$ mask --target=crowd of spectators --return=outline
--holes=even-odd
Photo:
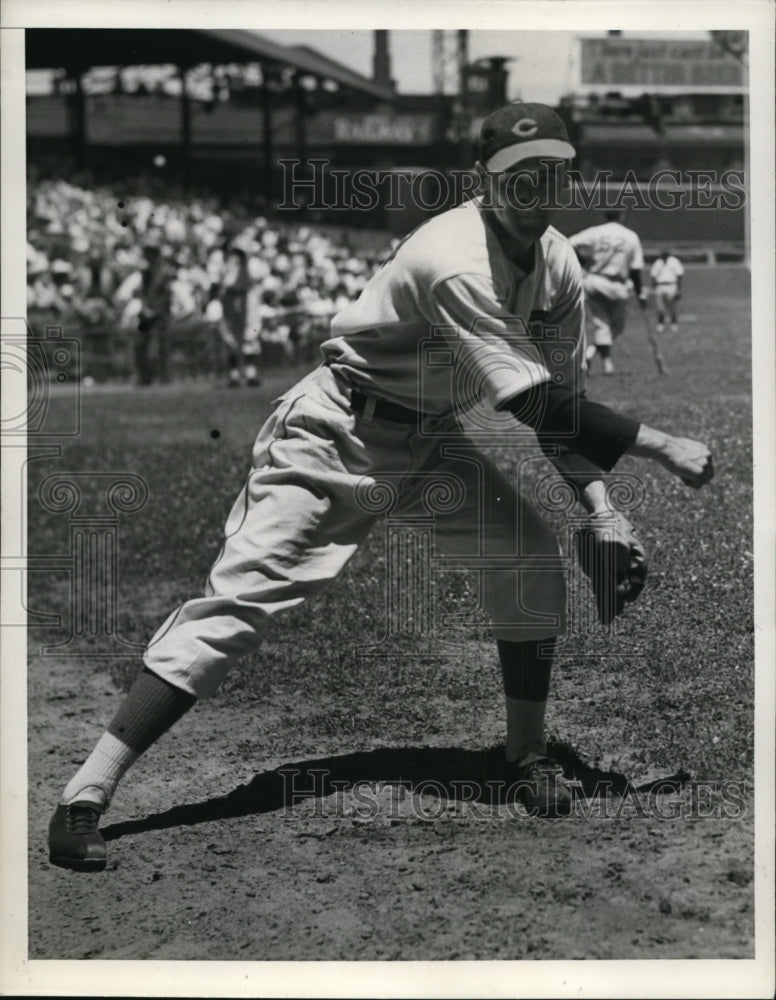
[[[357,253],[313,227],[283,225],[256,214],[250,206],[202,194],[116,193],[116,188],[34,176],[28,185],[27,232],[28,312],[44,312],[88,329],[129,331],[133,334],[135,370],[140,383],[168,377],[168,339],[174,325],[197,325],[222,343],[229,382],[257,382],[262,362],[309,360],[326,337],[332,316],[357,296],[389,250]]]

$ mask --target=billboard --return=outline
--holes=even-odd
[[[652,91],[666,90],[673,92],[740,92],[745,88],[744,67],[734,56],[724,51],[713,40],[695,39],[630,39],[619,37],[581,38],[580,71],[580,86],[603,90],[635,87]]]
[[[404,145],[428,145],[433,141],[433,117],[428,114],[402,115],[380,114],[343,114],[335,114],[333,121],[333,134],[332,139],[335,144]]]

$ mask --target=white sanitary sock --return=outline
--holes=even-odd
[[[104,811],[112,799],[116,786],[123,775],[139,756],[136,752],[114,736],[106,732],[100,739],[89,757],[64,789],[61,799],[61,804],[68,804],[74,801],[89,801]]]

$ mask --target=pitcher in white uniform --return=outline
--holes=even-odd
[[[555,641],[565,630],[566,602],[564,564],[555,534],[528,497],[463,433],[458,419],[467,407],[485,407],[510,413],[535,431],[543,449],[589,514],[587,537],[617,585],[627,582],[632,557],[643,568],[643,553],[628,521],[613,509],[603,478],[624,452],[653,458],[695,487],[712,477],[710,454],[703,444],[655,431],[588,400],[584,393],[584,320],[581,270],[569,242],[549,225],[573,150],[561,119],[545,105],[513,103],[485,118],[480,141],[480,196],[433,219],[411,234],[367,284],[358,300],[335,317],[320,366],[282,396],[256,436],[249,476],[228,518],[222,546],[202,594],[174,609],[148,645],[144,666],[94,750],[63,791],[48,832],[51,863],[84,872],[106,868],[106,846],[97,824],[129,766],[199,699],[211,697],[240,656],[258,651],[269,618],[312,597],[337,577],[376,520],[375,492],[394,490],[394,511],[419,509],[436,482],[452,500],[436,509],[433,537],[439,555],[483,561],[481,603],[491,616],[506,698],[505,776],[516,784],[524,806],[546,817],[570,813],[573,794],[560,765],[547,754],[544,720]],[[637,595],[638,585],[612,604],[592,573],[600,617],[606,623]]]

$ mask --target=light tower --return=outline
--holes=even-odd
[[[395,82],[391,77],[391,62],[389,46],[389,32],[385,30],[374,30],[373,66],[372,75],[373,81],[395,90]]]
[[[431,32],[432,54],[432,72],[434,92],[436,97],[438,152],[439,160],[452,166],[454,159],[462,154],[461,132],[462,126],[462,96],[464,92],[466,67],[468,62],[468,31],[464,29],[456,30],[442,30],[436,29]]]
[[[434,92],[439,95],[459,95],[462,90],[464,69],[468,62],[468,33],[467,29],[451,30],[434,29],[432,33],[432,67]]]

